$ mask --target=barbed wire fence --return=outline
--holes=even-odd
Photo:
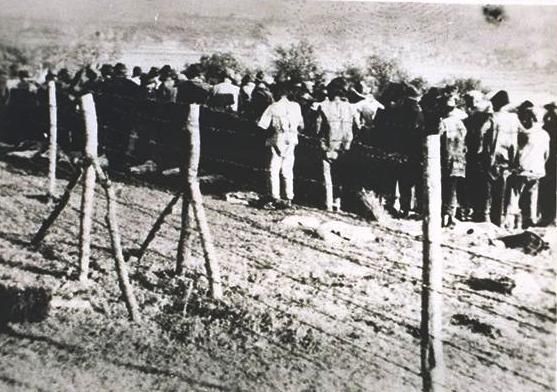
[[[107,192],[104,193],[104,197],[110,205],[111,199],[115,203],[130,209],[135,212],[140,212],[151,218],[159,217],[155,221],[152,231],[156,233],[162,224],[163,219],[170,214],[173,206],[178,200],[181,196],[183,200],[181,219],[181,223],[176,227],[181,230],[181,244],[179,248],[182,253],[182,264],[187,258],[184,252],[188,252],[192,251],[188,232],[191,232],[191,226],[192,222],[190,204],[195,197],[200,197],[199,187],[197,176],[195,172],[195,178],[190,176],[188,177],[184,176],[184,167],[182,166],[181,173],[182,183],[186,185],[186,191],[182,188],[174,189],[172,198],[166,208],[159,214],[155,211],[149,209],[148,207],[138,208],[114,197]],[[398,164],[403,161],[403,157],[382,152],[372,147],[356,141],[355,145],[361,148],[361,153],[365,158],[386,161],[392,164]],[[194,143],[187,144],[170,143],[158,147],[162,147],[170,153],[183,156],[184,161],[191,160],[192,154],[187,152],[187,147],[203,148],[203,145],[199,143],[195,147]],[[231,159],[215,157],[205,157],[209,161],[213,161],[237,167],[241,167],[252,172],[257,172],[261,174],[265,172],[265,168],[250,165],[238,159]],[[218,135],[227,134],[232,135],[235,137],[240,136],[257,139],[256,130],[252,128],[246,132],[239,130],[212,128],[211,131]],[[168,129],[172,128],[173,124],[171,120],[162,116],[149,116],[145,113],[138,113],[138,118],[146,119]],[[89,156],[85,155],[84,162],[93,160],[93,169],[95,174],[104,182],[108,179],[103,179],[103,172],[96,160],[96,156],[92,157],[96,152],[89,151]],[[263,264],[273,266],[272,268],[278,268],[277,264],[267,260],[257,260],[252,258],[246,252],[240,251],[238,255],[254,265],[259,265]],[[377,269],[370,263],[363,261],[367,258],[366,251],[354,251],[354,262],[361,264],[365,264],[367,268],[372,268]],[[302,143],[307,143],[307,149],[318,151],[317,137],[301,135]],[[58,206],[64,203],[64,200],[68,198],[72,188],[79,182],[80,173],[78,172],[70,182],[63,196],[60,200]],[[369,350],[365,348],[359,348],[340,336],[333,335],[332,338],[346,344],[348,344],[358,352],[369,353]],[[549,386],[539,382],[517,371],[516,375],[545,388],[550,388]],[[124,152],[108,144],[104,146],[106,153],[113,154],[121,154]],[[393,366],[409,372],[415,376],[421,374],[404,365],[394,363]],[[154,234],[149,233],[145,241],[141,243],[140,249],[143,249],[143,253],[138,253],[142,256],[146,252],[149,243],[148,238],[154,236]],[[429,289],[440,295],[452,295],[446,290],[447,287],[441,288]],[[154,186],[151,182],[136,178],[132,180],[141,186]],[[179,111],[183,114],[188,113],[188,108],[184,105],[172,106],[173,110]],[[341,298],[344,301],[349,301],[350,296],[349,292],[339,297],[337,291],[330,294],[335,298]],[[403,318],[394,317],[393,319],[404,325],[411,323],[415,323],[419,320],[406,320]],[[50,163],[48,194],[52,194],[52,163]],[[301,177],[301,179],[313,184],[321,184],[321,182],[315,178],[309,177]],[[234,219],[245,220],[245,217],[233,216],[225,211],[214,211],[212,212],[223,214]],[[132,149],[123,153],[129,158],[138,160],[139,157],[133,153]],[[443,244],[442,247],[449,247],[461,252],[472,252],[469,250],[455,247]],[[206,268],[206,274],[204,275],[207,279],[211,279],[213,272],[210,268]],[[111,132],[121,133],[130,137],[130,132],[128,132],[113,128]],[[281,307],[277,307],[269,304],[264,304],[272,310],[279,311],[284,311]],[[444,339],[441,341],[455,349],[461,349],[459,346],[451,345],[450,340]],[[485,355],[470,353],[482,360],[490,360]],[[307,285],[307,282],[301,282],[295,277],[290,276],[289,279],[292,279],[299,284]],[[118,170],[114,170],[114,175],[126,175],[127,173]],[[507,260],[499,259],[491,257],[493,261],[504,263],[508,263]],[[437,379],[432,381],[433,384],[443,385],[444,381]],[[322,248],[319,250],[327,253],[334,252],[334,250]],[[410,277],[403,274],[396,278],[406,280]],[[130,112],[124,110],[119,112],[126,116],[130,116]],[[73,174],[59,166],[57,170],[64,171],[68,174]],[[56,157],[56,154],[50,150],[49,158]],[[191,135],[191,129],[187,129],[183,135]],[[179,269],[180,262],[177,261],[176,268],[176,272],[181,272]],[[269,227],[258,228],[272,233]],[[320,327],[315,325],[308,326],[319,331]],[[324,313],[325,317],[331,317],[335,318],[335,315]],[[225,145],[227,149],[234,150],[233,146]],[[207,263],[211,264],[215,260],[208,258]],[[378,272],[386,273],[386,269],[378,269]],[[106,225],[109,230],[111,225],[108,219]],[[81,213],[83,220],[83,210],[85,209],[82,204]],[[400,235],[408,235],[406,232],[400,231]],[[420,270],[419,261],[415,266]],[[390,269],[391,272],[397,273],[396,269]],[[471,291],[472,294],[482,295],[474,291]],[[355,302],[355,306],[364,306]],[[293,304],[288,302],[285,305],[289,306]],[[376,357],[381,358],[379,354],[375,353]],[[93,187],[94,193],[99,191]],[[368,311],[372,311],[368,307],[364,307]],[[191,187],[197,185],[197,190]],[[196,172],[198,168],[191,168]],[[251,158],[256,161],[258,160],[252,156]],[[302,323],[306,322],[303,320],[298,320]],[[260,158],[259,163],[264,162]],[[130,240],[137,241],[137,239],[127,239]],[[205,256],[207,257],[205,248],[204,250]],[[286,238],[287,242],[292,239]],[[218,277],[216,281],[221,282]],[[318,308],[314,310],[321,312]],[[385,228],[383,230],[393,230]],[[166,254],[165,258],[170,258]],[[311,245],[304,244],[306,247]],[[120,258],[120,263],[123,259],[124,258]],[[279,235],[277,232],[273,235]],[[138,263],[142,257],[139,257]],[[434,386],[429,388],[433,390]],[[116,106],[114,109],[119,110]],[[453,296],[458,294],[452,293]],[[519,265],[518,261],[515,265]],[[396,336],[393,341],[396,341]],[[78,171],[80,167],[78,164]],[[388,359],[382,359],[388,361]]]

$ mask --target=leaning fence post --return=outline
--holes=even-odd
[[[85,169],[81,207],[80,236],[80,250],[79,254],[80,264],[80,275],[79,280],[83,283],[87,282],[88,276],[90,253],[90,237],[92,225],[93,210],[96,174],[92,164],[97,158],[97,120],[95,106],[92,94],[86,94],[81,97],[81,102],[85,123]]]
[[[430,392],[442,391],[444,382],[444,364],[442,344],[442,290],[443,258],[441,252],[441,174],[440,135],[429,135],[425,137],[423,152],[424,205],[423,226],[423,252],[421,322],[421,365],[423,392]]]
[[[220,299],[222,296],[222,290],[219,265],[215,255],[215,251],[205,213],[202,203],[202,196],[200,192],[198,181],[198,171],[200,156],[200,138],[199,119],[200,105],[196,104],[190,104],[185,128],[186,134],[187,160],[182,170],[185,177],[187,187],[183,195],[184,198],[182,216],[182,226],[179,247],[179,255],[182,259],[177,259],[177,270],[179,267],[179,263],[183,261],[186,255],[186,248],[189,235],[191,228],[191,218],[189,212],[191,202],[197,224],[200,232],[200,236],[205,260],[205,267],[209,284],[210,295],[215,299]]]
[[[49,158],[48,191],[48,196],[50,200],[54,199],[56,190],[56,174],[57,152],[57,111],[56,90],[55,81],[49,81],[48,86],[49,121],[50,126],[49,129]]]
[[[105,217],[111,240],[113,255],[116,262],[116,269],[120,288],[122,292],[129,315],[130,319],[136,322],[140,322],[141,318],[137,302],[130,282],[126,263],[124,259],[119,231],[119,227],[116,210],[116,197],[110,181],[101,168],[97,160],[91,166],[95,170],[100,181],[104,189],[107,201],[107,213]]]

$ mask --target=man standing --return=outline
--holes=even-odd
[[[399,109],[400,120],[399,129],[399,137],[400,152],[407,156],[407,162],[399,168],[397,178],[399,184],[400,198],[400,214],[403,218],[408,216],[412,206],[412,188],[415,187],[415,192],[418,197],[414,209],[420,210],[421,194],[421,153],[422,139],[424,131],[424,116],[419,101],[420,96],[418,90],[410,84],[406,87],[406,98]]]
[[[456,108],[456,100],[454,96],[447,99],[446,106],[446,115],[441,119],[439,127],[439,133],[441,137],[442,184],[443,202],[443,226],[453,226],[455,223],[455,217],[457,208],[459,189],[462,185],[461,183],[465,176],[466,164],[466,147],[465,142],[466,132],[466,128],[461,120],[461,114]]]
[[[555,225],[556,214],[557,180],[556,176],[557,166],[557,115],[556,111],[557,105],[554,101],[544,106],[546,112],[543,118],[543,129],[548,133],[550,140],[549,158],[546,163],[546,175],[540,182],[540,200],[542,216],[542,223],[547,225],[554,221]]]
[[[294,198],[293,179],[293,169],[295,157],[295,148],[298,143],[298,133],[304,126],[300,105],[288,99],[289,90],[287,86],[284,82],[280,82],[275,85],[274,91],[277,101],[269,105],[262,115],[258,123],[259,127],[269,131],[269,135],[265,144],[270,148],[269,171],[269,180],[271,200],[266,206],[272,208],[280,205],[281,196],[280,191],[280,175],[284,179],[286,200],[284,203],[284,207],[290,207]]]
[[[518,135],[518,149],[516,162],[515,175],[512,179],[511,192],[511,196],[509,204],[509,217],[514,219],[516,227],[520,228],[519,222],[522,221],[524,229],[538,223],[537,202],[538,204],[538,188],[539,180],[545,176],[545,165],[549,156],[549,135],[536,122],[536,117],[533,111],[533,104],[529,101],[525,101],[518,107],[518,116],[523,128]],[[520,213],[520,202],[522,202],[523,207],[523,214]]]
[[[487,203],[485,212],[491,215],[492,222],[500,226],[511,222],[506,222],[507,218],[507,179],[511,173],[512,167],[516,157],[518,137],[518,133],[521,128],[517,115],[508,111],[509,100],[508,93],[504,90],[500,90],[490,100],[492,104],[494,113],[490,121],[486,122],[482,128],[481,134],[485,135],[482,151],[485,155],[487,162],[485,162],[488,175],[488,189],[490,196]]]
[[[240,87],[233,84],[230,76],[225,70],[221,78],[222,81],[213,87],[213,97],[216,108],[229,109],[234,112],[238,112],[238,108],[240,91]]]
[[[322,160],[325,190],[325,206],[328,211],[332,211],[334,206],[338,211],[341,208],[340,203],[341,186],[339,185],[341,179],[339,167],[342,163],[341,157],[350,149],[353,138],[353,127],[355,124],[355,113],[350,103],[345,100],[347,89],[347,84],[344,78],[335,78],[328,84],[327,89],[328,99],[318,104],[318,110],[317,129],[320,136],[322,152],[323,156]]]
[[[465,97],[467,104],[468,117],[462,121],[467,128],[466,145],[467,149],[466,160],[466,187],[465,196],[467,204],[473,210],[471,218],[475,221],[480,222],[490,221],[489,211],[485,211],[489,196],[488,189],[488,182],[484,155],[485,151],[482,152],[483,141],[485,135],[481,133],[483,126],[490,120],[492,113],[492,107],[490,102],[483,99],[481,93],[476,94],[469,92]]]

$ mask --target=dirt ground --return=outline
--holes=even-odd
[[[91,286],[83,288],[76,282],[78,273],[79,188],[39,249],[26,245],[50,210],[40,197],[47,190],[45,172],[0,156],[0,274],[3,284],[50,287],[62,307],[53,307],[47,320],[39,323],[12,323],[0,335],[0,390],[143,391],[155,390],[330,391],[420,391],[420,340],[421,222],[413,220],[389,220],[379,225],[347,214],[331,214],[307,206],[285,211],[268,211],[227,201],[219,194],[205,195],[205,205],[221,267],[224,286],[224,302],[211,302],[207,297],[199,238],[194,238],[192,255],[185,277],[173,276],[179,225],[179,208],[175,209],[139,265],[133,256],[129,262],[130,275],[144,320],[139,326],[130,323],[120,295],[104,217],[106,201],[101,191],[97,192],[91,267]],[[490,243],[488,237],[497,237],[495,228],[463,224],[444,232],[444,347],[447,391],[552,391],[555,387],[556,264],[554,228],[539,231],[554,247],[534,257],[516,249],[503,249],[497,241]],[[123,245],[126,250],[136,249],[172,195],[168,192],[131,181],[116,183]],[[351,240],[333,233],[323,239],[318,232],[280,222],[293,216],[316,222],[338,221],[344,229],[358,226],[359,238]],[[487,283],[502,281],[513,291],[499,292]],[[71,307],[71,299],[83,300],[84,307]]]

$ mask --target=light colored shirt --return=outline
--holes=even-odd
[[[457,109],[453,109],[446,118],[441,119],[439,126],[439,130],[442,140],[442,158],[443,166],[449,176],[458,177],[465,177],[466,163],[466,146],[465,141],[467,130],[461,119],[461,113]]]
[[[492,120],[483,125],[482,132],[487,139],[485,145],[488,149],[487,153],[490,155],[490,165],[492,169],[509,169],[512,164],[516,156],[518,139],[518,133],[522,128],[520,123],[516,114],[503,110],[493,113]],[[500,170],[496,170],[497,174]]]
[[[213,88],[213,95],[220,95],[229,94],[233,96],[234,102],[231,107],[234,111],[238,111],[238,103],[239,99],[240,87],[233,85],[229,79],[225,81],[217,84]]]
[[[289,101],[286,97],[282,97],[280,100],[269,105],[263,113],[258,123],[259,127],[265,129],[272,128],[272,133],[267,141],[267,145],[275,147],[282,151],[291,146],[295,146],[298,142],[298,129],[304,128],[304,124],[299,103]]]
[[[360,101],[353,104],[352,105],[356,113],[356,117],[358,128],[371,128],[373,124],[373,121],[377,113],[378,109],[384,109],[384,106],[371,95],[368,95],[366,98]]]
[[[550,138],[547,132],[542,129],[538,124],[534,124],[531,129],[524,129],[519,133],[518,144],[519,142],[519,147],[517,155],[517,167],[519,175],[531,178],[543,178],[546,174],[545,169],[545,165],[549,155]]]

